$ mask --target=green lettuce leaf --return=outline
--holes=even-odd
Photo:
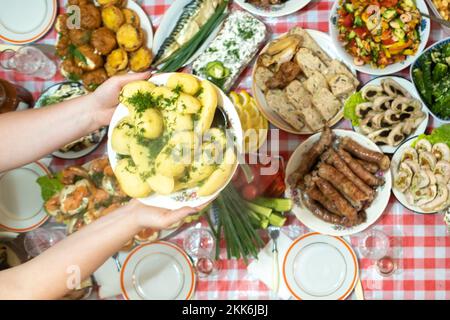
[[[54,195],[60,191],[61,191],[64,185],[62,183],[57,177],[41,176],[35,181],[40,185],[41,189],[41,195],[44,201],[48,200]]]
[[[422,139],[426,139],[432,143],[432,144],[441,143],[446,143],[450,148],[450,124],[446,124],[434,129],[430,135],[423,134],[419,135],[417,139],[413,142],[412,146],[415,147],[415,146],[417,142],[418,141]]]
[[[366,102],[368,102],[362,96],[361,92],[356,92],[347,99],[344,106],[344,117],[349,120],[351,121],[353,126],[358,126],[360,121],[360,119],[356,114],[356,106],[361,103]]]

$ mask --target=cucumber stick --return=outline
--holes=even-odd
[[[252,201],[257,205],[273,209],[274,210],[280,212],[290,211],[292,208],[293,203],[291,199],[272,198],[268,198],[260,197]]]

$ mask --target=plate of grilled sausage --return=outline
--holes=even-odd
[[[299,220],[309,228],[320,233],[338,236],[351,235],[362,231],[377,221],[384,211],[389,202],[391,187],[390,159],[382,153],[377,145],[361,134],[347,130],[332,130],[326,127],[323,131],[313,135],[302,143],[294,152],[289,160],[286,170],[287,197],[292,198],[294,203],[293,212]]]

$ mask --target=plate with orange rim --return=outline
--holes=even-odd
[[[0,175],[0,230],[2,229],[13,232],[26,232],[37,228],[47,221],[48,217],[44,209],[44,201],[42,200],[40,187],[35,180],[41,176],[50,175],[49,171],[41,162],[34,162],[22,167],[5,172]]]
[[[288,249],[283,260],[282,270],[283,278],[290,293],[298,300],[343,300],[347,298],[353,290],[359,278],[359,269],[357,257],[353,249],[341,237],[329,236],[315,232],[306,234],[296,239]]]
[[[31,1],[27,0],[16,0],[12,1],[6,0],[0,0],[0,6],[3,10],[0,10],[0,39],[13,44],[26,44],[36,41],[45,35],[51,28],[56,17],[57,11],[57,0],[35,0]]]
[[[173,243],[162,241],[137,246],[134,250],[130,252],[125,261],[121,270],[120,279],[121,291],[125,299],[130,300],[188,300],[192,298],[196,283],[196,277],[193,265],[189,256],[179,247]]]

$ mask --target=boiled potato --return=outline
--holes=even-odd
[[[166,84],[168,88],[174,89],[178,87],[180,87],[183,92],[190,95],[195,95],[198,91],[200,87],[199,82],[194,76],[188,74],[182,73],[174,73],[174,74],[170,76]]]
[[[185,131],[192,131],[194,127],[192,116],[193,115],[187,114],[180,114],[174,111],[168,111],[164,110],[163,113],[163,117],[164,117],[167,130],[172,131],[170,132]]]
[[[140,72],[144,71],[150,67],[152,60],[153,57],[151,52],[148,48],[142,47],[130,54],[130,67],[132,71],[136,72]]]
[[[151,139],[155,139],[159,137],[162,133],[164,128],[164,124],[162,116],[160,111],[154,108],[149,108],[141,113],[135,112],[134,115],[134,119],[136,131],[137,134],[141,135],[146,138]]]
[[[125,18],[120,8],[117,7],[113,5],[106,7],[102,9],[101,13],[102,19],[104,26],[105,26],[115,32],[118,32],[119,28],[125,23]]]
[[[125,70],[128,64],[128,56],[127,52],[123,49],[119,48],[114,50],[107,56],[107,62],[106,60],[105,68],[107,73],[110,77],[116,74],[120,71]]]
[[[144,39],[144,34],[141,28],[137,28],[131,24],[126,23],[121,26],[117,31],[117,41],[120,47],[124,48],[127,52],[132,52],[136,50],[141,47]]]
[[[134,139],[133,138],[134,126],[131,117],[124,117],[113,130],[111,140],[112,148],[118,153],[124,155],[130,155],[130,144]]]
[[[144,176],[151,176],[154,170],[154,161],[150,152],[149,145],[146,143],[142,143],[139,138],[131,139],[129,147],[130,154],[140,174]]]
[[[218,98],[216,89],[208,80],[202,80],[200,86],[200,93],[198,97],[199,101],[201,102],[202,106],[198,120],[196,123],[196,131],[203,133],[211,127],[212,122],[214,118],[215,111],[218,103]]]
[[[198,112],[201,108],[202,106],[199,100],[192,96],[184,93],[180,93],[176,103],[177,103],[177,112],[184,114],[194,114]]]
[[[132,10],[127,8],[123,8],[122,10],[126,23],[131,24],[136,27],[139,27],[140,25],[140,21],[139,17],[136,12],[135,12]]]
[[[231,175],[236,163],[236,155],[232,148],[226,150],[224,157],[224,160],[219,166],[205,181],[200,187],[197,193],[200,196],[207,196],[213,194],[223,187]]]
[[[217,144],[218,148],[222,148],[223,150],[227,144],[227,139],[225,134],[224,131],[218,128],[210,128],[204,133],[203,138],[203,143],[211,142],[212,143]]]
[[[215,166],[213,162],[214,162],[208,154],[204,152],[202,152],[202,154],[197,158],[199,159],[195,159],[190,169],[189,174],[189,181],[194,182],[199,182],[207,178],[212,174],[215,169]]]
[[[152,190],[149,184],[142,180],[141,176],[139,174],[135,165],[131,159],[125,159],[127,158],[119,160],[117,164],[114,171],[116,177],[123,191],[129,196],[133,198],[140,198],[148,196]]]
[[[123,87],[119,96],[119,101],[125,105],[127,106],[130,111],[131,112],[134,108],[134,106],[130,105],[127,100],[132,97],[132,96],[138,92],[152,92],[152,91],[156,86],[152,83],[148,81],[144,80],[139,80],[141,81],[135,81],[127,84]]]
[[[175,181],[172,177],[168,177],[160,174],[156,174],[156,175],[149,177],[146,181],[150,187],[152,189],[159,194],[163,195],[167,195],[173,192],[175,185]]]

